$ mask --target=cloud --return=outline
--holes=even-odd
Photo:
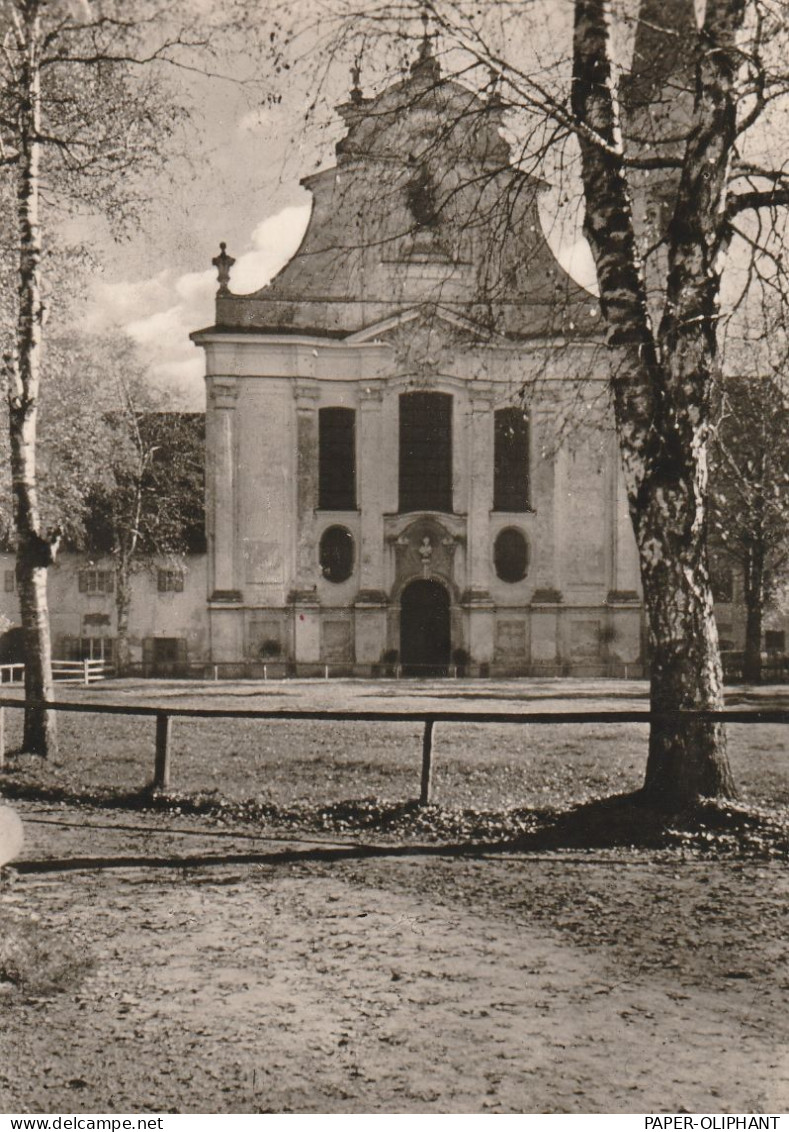
[[[581,239],[565,247],[560,247],[554,251],[558,260],[575,281],[595,295],[599,295],[599,288],[596,270],[591,250],[586,239]]]
[[[124,331],[143,349],[148,348],[156,351],[165,357],[174,352],[179,355],[181,348],[180,338],[185,327],[185,317],[189,311],[189,306],[177,305],[163,311],[158,311],[141,319],[125,323]]]
[[[210,268],[204,271],[177,274],[166,269],[146,279],[111,282],[98,281],[94,286],[86,316],[86,328],[92,332],[124,331],[137,344],[142,361],[147,365],[152,383],[171,391],[185,407],[194,408],[203,401],[203,361],[188,337],[192,331],[212,324],[214,320],[214,300],[217,286],[215,269]],[[308,205],[287,207],[256,225],[250,239],[251,247],[238,256],[231,275],[231,290],[239,295],[261,290],[298,250],[311,210]]]
[[[252,234],[253,249],[239,257],[232,270],[232,291],[243,294],[260,289],[291,259],[300,245],[309,217],[311,205],[289,206],[258,224]]]
[[[538,207],[542,232],[552,252],[565,271],[579,284],[595,295],[599,295],[599,287],[591,248],[582,233],[583,214],[582,197],[563,186],[560,174],[557,183],[538,196]]]
[[[153,277],[133,282],[126,281],[114,283],[96,282],[93,287],[92,299],[87,314],[87,330],[100,331],[112,326],[122,325],[164,305],[172,299],[170,292],[171,284],[170,273],[164,270]]]

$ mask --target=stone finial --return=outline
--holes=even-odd
[[[361,69],[359,56],[357,57],[351,69],[352,86],[350,96],[353,103],[357,104],[363,101],[363,93],[360,85]]]
[[[219,284],[218,293],[223,294],[229,293],[229,289],[230,271],[236,261],[226,253],[226,242],[220,242],[220,254],[212,259],[212,264],[217,270],[218,280]]]
[[[494,68],[489,68],[489,80],[487,106],[491,109],[496,109],[503,108],[504,104],[500,90],[500,83],[501,75],[499,71]]]
[[[421,76],[432,81],[437,81],[440,74],[439,64],[434,55],[432,38],[429,26],[430,15],[427,2],[422,4],[421,18],[423,26],[423,33],[417,57],[411,65],[411,73],[415,76]]]

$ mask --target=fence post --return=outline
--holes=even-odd
[[[157,713],[156,720],[156,738],[154,780],[154,788],[165,789],[170,786],[170,767],[172,720],[166,713]]]
[[[5,709],[0,706],[0,769],[5,765],[5,737],[4,733],[5,713]]]
[[[90,661],[86,659],[83,662],[83,683],[86,687],[90,684]]]
[[[432,788],[432,740],[434,721],[428,718],[425,723],[423,736],[421,782],[419,805],[424,806],[430,804]]]

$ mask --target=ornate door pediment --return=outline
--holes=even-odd
[[[417,516],[386,516],[386,542],[393,548],[395,581],[393,593],[398,594],[407,583],[418,578],[440,580],[455,588],[454,567],[455,552],[459,543],[465,543],[465,516],[443,516],[439,518],[430,514]]]

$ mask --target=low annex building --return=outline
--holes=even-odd
[[[215,325],[191,335],[207,356],[207,519],[211,663],[249,670],[278,658],[302,674],[323,669],[366,674],[396,665],[413,674],[445,671],[454,664],[472,673],[639,674],[643,652],[637,557],[607,405],[608,366],[596,300],[564,272],[543,236],[538,205],[541,183],[514,168],[500,129],[504,109],[493,85],[485,98],[442,76],[427,35],[407,77],[369,99],[356,86],[340,111],[348,130],[336,148],[337,164],[304,179],[315,203],[301,249],[270,285],[249,296],[230,291],[231,256],[221,249]]]
[[[206,555],[193,553],[178,562],[164,559],[133,576],[129,619],[130,671],[132,675],[167,677],[205,674],[208,657],[207,622],[205,613]],[[85,554],[67,550],[59,555],[56,565],[49,570],[48,588],[53,655],[58,660],[102,660],[112,667],[116,661],[117,623],[116,592],[117,582],[115,565],[111,558],[91,558]],[[0,553],[0,665],[22,661],[20,617],[13,552]]]

